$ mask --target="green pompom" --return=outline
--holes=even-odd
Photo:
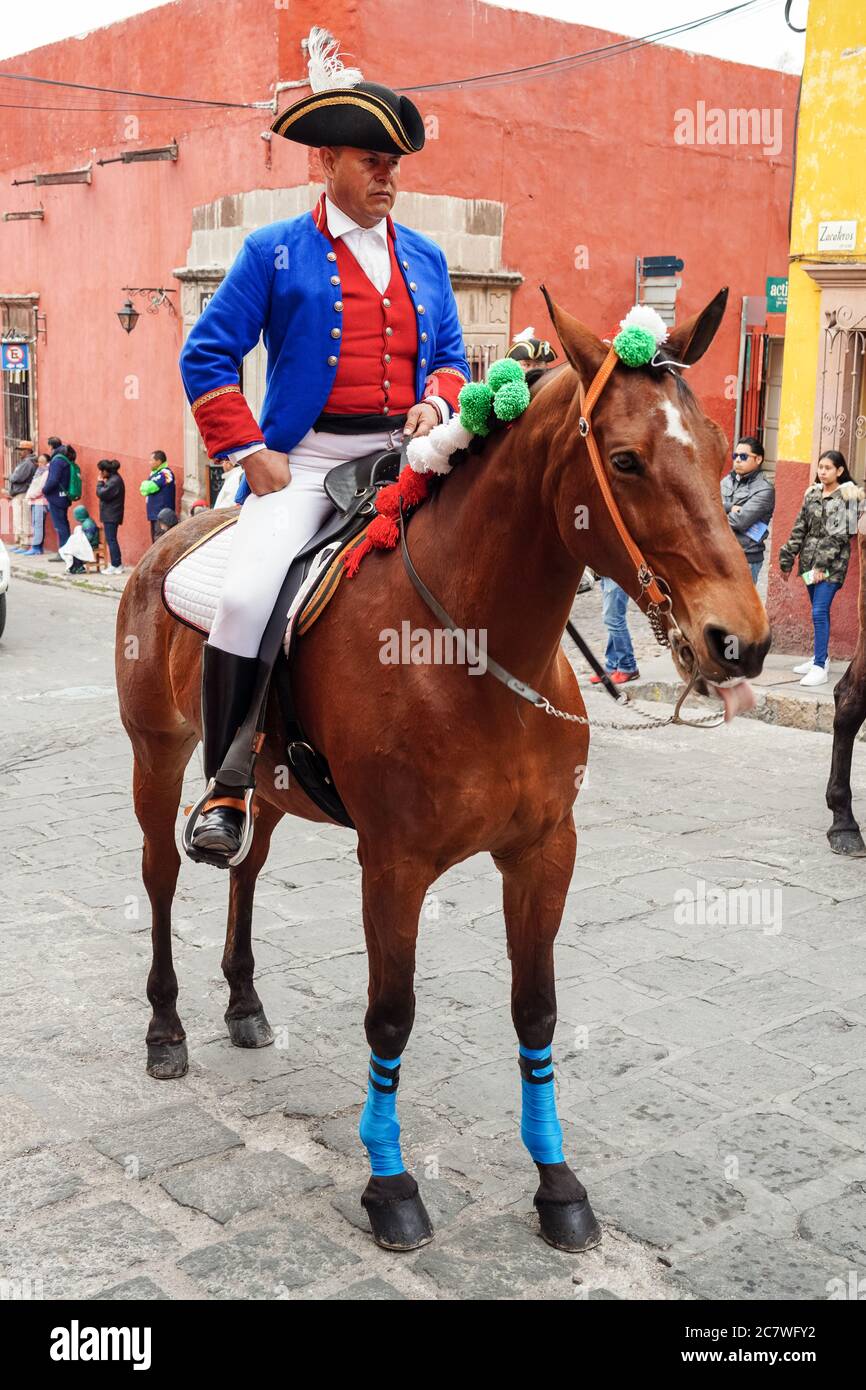
[[[493,404],[493,392],[486,383],[475,382],[466,384],[461,390],[458,397],[460,409],[460,420],[464,428],[477,435],[486,435],[489,431],[487,423]]]
[[[515,419],[525,411],[530,402],[530,392],[525,380],[512,380],[504,384],[495,392],[493,406],[496,416],[503,421],[509,421]],[[522,369],[519,369],[523,377]]]
[[[636,367],[647,365],[656,353],[658,346],[655,336],[646,329],[636,325],[631,325],[619,332],[613,340],[613,348],[622,362],[627,366]]]
[[[495,394],[506,383],[523,381],[524,373],[519,363],[510,358],[503,358],[496,361],[491,365],[487,373],[487,383]]]

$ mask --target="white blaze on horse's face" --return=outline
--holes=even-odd
[[[678,407],[668,399],[664,399],[661,403],[661,410],[665,417],[667,427],[666,433],[675,440],[694,452],[695,446],[694,438],[688,430]]]

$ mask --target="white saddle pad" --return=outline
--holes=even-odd
[[[164,577],[162,595],[164,604],[173,617],[204,635],[209,634],[213,625],[234,537],[235,517],[175,562]],[[333,542],[316,554],[306,577],[287,612],[287,628],[283,646],[288,650],[294,619],[333,558],[341,548],[341,542]]]

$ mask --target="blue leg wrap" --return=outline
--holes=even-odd
[[[519,1051],[522,1097],[521,1136],[535,1163],[555,1164],[564,1162],[561,1125],[557,1116],[551,1048],[529,1049],[520,1044]]]
[[[368,1152],[373,1176],[394,1176],[405,1171],[400,1148],[400,1128],[396,1107],[396,1093],[399,1082],[399,1059],[382,1059],[371,1053],[367,1100],[361,1116],[359,1130],[361,1140]]]

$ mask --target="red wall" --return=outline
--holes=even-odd
[[[814,470],[809,463],[779,461],[775,476],[776,503],[773,521],[773,543],[766,604],[773,635],[773,649],[777,651],[810,654],[812,647],[813,633],[808,592],[795,572],[787,582],[782,580],[778,565],[779,550],[789,536],[807,488],[814,479]],[[830,658],[849,660],[853,655],[859,631],[858,595],[860,566],[859,547],[853,542],[845,583],[833,602],[831,613]]]
[[[305,0],[278,9],[271,0],[182,0],[112,26],[0,63],[0,102],[30,103],[28,111],[3,110],[0,126],[0,211],[44,206],[45,222],[0,223],[0,294],[38,290],[48,332],[38,345],[39,434],[60,434],[78,447],[88,506],[94,504],[95,461],[104,454],[122,459],[128,499],[123,558],[136,559],[148,542],[143,503],[136,492],[153,448],[163,448],[181,477],[183,402],[176,362],[182,338],[179,319],[143,314],[132,335],[124,335],[115,317],[125,284],[178,286],[170,272],[186,260],[193,207],[233,192],[303,183],[316,174],[305,150],[279,138],[272,142],[272,168],[266,167],[268,111],[167,109],[147,100],[6,82],[1,74],[23,72],[101,85],[233,101],[267,101],[276,82],[304,75],[299,41],[322,16],[320,4]],[[503,263],[526,277],[514,300],[512,328],[547,326],[538,284],[604,334],[634,301],[634,256],[672,252],[686,260],[678,311],[683,317],[700,308],[723,283],[732,286],[731,307],[712,353],[689,377],[711,414],[732,430],[741,295],[763,293],[765,275],[785,273],[795,77],[651,46],[616,60],[513,85],[416,94],[422,114],[439,118],[439,137],[403,163],[402,186],[408,190],[502,201],[506,207]],[[397,86],[440,81],[559,57],[610,42],[610,34],[465,0],[445,0],[436,8],[436,40],[419,47],[418,36],[429,31],[429,7],[421,0],[331,0],[326,21],[367,75]],[[706,106],[782,108],[785,136],[781,154],[769,158],[754,146],[676,146],[673,137],[676,109]],[[74,167],[130,147],[166,144],[174,137],[181,147],[178,162],[94,167],[92,186],[10,187],[12,178]],[[133,114],[140,122],[137,142],[124,140],[124,121]],[[590,268],[575,269],[575,247],[587,247]],[[74,112],[34,110],[38,106],[71,106]]]

